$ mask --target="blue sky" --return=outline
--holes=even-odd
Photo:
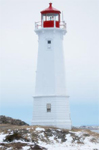
[[[0,58],[1,62],[0,68],[1,72],[0,83],[0,114],[10,116],[14,118],[18,118],[30,123],[32,119],[33,105],[33,98],[35,85],[36,69],[37,62],[38,44],[38,38],[34,30],[34,21],[40,21],[40,11],[48,7],[49,0],[23,0],[1,0],[1,13],[2,11],[0,28],[1,30],[0,40],[1,42],[0,47],[1,53]],[[73,125],[98,125],[99,119],[98,109],[99,101],[99,69],[98,71],[99,65],[99,9],[98,0],[64,0],[60,1],[54,0],[52,5],[59,10],[63,11],[64,19],[67,23],[67,34],[65,35],[63,44],[64,46],[65,68],[66,72],[66,79],[67,93],[70,97],[70,101],[71,117]]]
[[[99,108],[98,103],[70,103],[71,116],[72,124],[73,126],[88,125],[98,125],[99,115],[98,116],[99,112]],[[0,109],[2,115],[10,116],[17,119],[22,119],[22,120],[27,122],[27,123],[31,124],[32,118],[33,106],[31,104],[27,103],[27,105],[12,105],[14,106],[8,105],[10,106],[6,105],[5,106],[1,105],[2,107]]]

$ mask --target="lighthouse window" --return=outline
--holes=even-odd
[[[47,112],[51,112],[51,104],[48,103],[47,106]]]
[[[48,44],[51,44],[51,42],[52,41],[48,40]]]
[[[47,40],[47,46],[48,50],[51,50],[51,40]]]

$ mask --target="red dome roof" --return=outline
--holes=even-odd
[[[52,3],[49,3],[49,7],[46,9],[40,12],[43,14],[48,13],[62,13],[60,11],[52,7]]]

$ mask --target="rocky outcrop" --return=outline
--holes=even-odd
[[[10,117],[8,117],[1,115],[0,118],[0,124],[8,124],[21,126],[25,125],[29,125],[23,121],[22,121],[18,119],[14,119]]]

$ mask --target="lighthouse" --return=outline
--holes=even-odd
[[[65,73],[64,65],[63,46],[63,37],[66,33],[66,25],[65,21],[61,22],[60,17],[61,12],[57,9],[53,8],[52,3],[49,3],[49,7],[46,9],[40,12],[41,14],[41,21],[35,23],[35,31],[38,36],[38,51],[37,66],[36,75],[35,92],[33,106],[33,114],[32,125],[52,126],[60,128],[69,129],[71,129],[71,122],[69,104],[69,97],[67,94],[66,88]]]

